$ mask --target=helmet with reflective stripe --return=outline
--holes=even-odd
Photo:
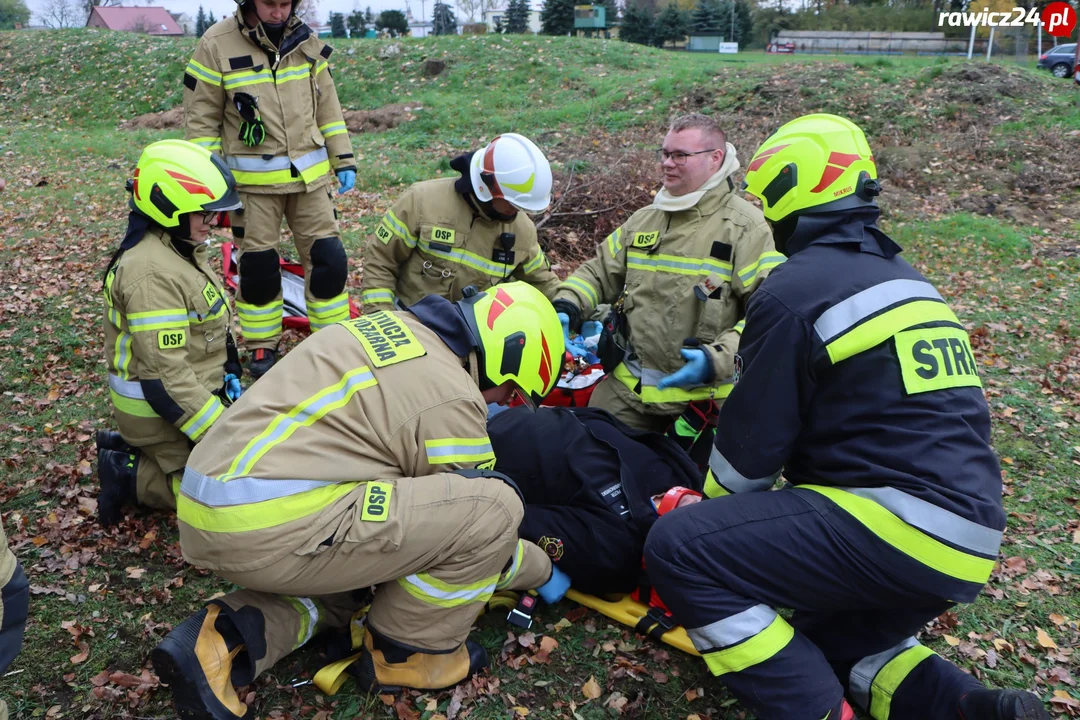
[[[472,333],[479,357],[481,390],[486,390],[510,381],[536,406],[554,388],[560,376],[565,348],[561,324],[551,303],[536,287],[523,282],[498,284],[482,293],[468,295],[457,302]]]
[[[172,139],[154,142],[145,148],[136,166],[133,179],[129,184],[132,193],[131,204],[135,210],[167,229],[180,225],[180,217],[186,213],[233,210],[239,208],[241,204],[232,172],[219,157],[206,149],[188,141]]]
[[[763,143],[748,164],[744,185],[746,191],[762,200],[764,216],[768,221],[775,222],[809,211],[828,212],[875,204],[873,198],[880,194],[877,171],[872,152],[861,129],[849,120],[831,114],[811,114],[796,119],[784,125]]]
[[[530,140],[519,134],[509,133],[495,137],[484,149],[474,153],[470,166],[470,180],[474,193],[481,202],[489,202],[497,198],[504,199],[520,210],[528,212],[539,212],[545,210],[550,204],[553,181],[549,162],[537,146]]]

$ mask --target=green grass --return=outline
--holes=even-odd
[[[0,139],[8,188],[0,198],[0,267],[4,320],[0,327],[0,473],[4,527],[35,588],[25,648],[0,689],[18,717],[89,717],[168,717],[167,692],[98,699],[91,680],[104,670],[139,674],[158,638],[228,584],[181,561],[174,520],[140,513],[116,530],[101,532],[86,503],[96,495],[92,431],[108,425],[98,290],[102,265],[122,233],[125,214],[123,184],[143,145],[179,131],[116,131],[118,121],[180,102],[180,74],[193,42],[80,30],[42,34],[0,33],[7,80],[0,87]],[[359,191],[339,198],[343,233],[353,264],[349,290],[358,290],[358,247],[404,183],[450,172],[447,159],[506,129],[533,134],[552,155],[560,178],[596,179],[619,152],[655,147],[666,117],[692,105],[725,118],[746,165],[755,141],[801,112],[834,111],[854,117],[868,129],[872,146],[931,147],[937,156],[966,155],[964,113],[981,112],[949,96],[958,62],[930,58],[786,57],[745,54],[731,60],[586,39],[500,37],[409,40],[393,61],[377,58],[385,42],[335,40],[334,72],[346,108],[367,110],[398,102],[424,106],[415,120],[385,133],[352,136],[361,164]],[[993,440],[1005,472],[1009,529],[1002,558],[1024,557],[1028,568],[1012,577],[1002,572],[976,603],[956,610],[956,627],[936,627],[924,637],[929,646],[995,685],[1032,688],[1047,700],[1055,689],[1080,700],[1077,689],[1047,675],[1056,666],[1078,673],[1076,645],[1077,544],[1080,447],[1080,342],[1080,259],[1066,251],[1080,240],[1075,191],[1040,207],[1038,226],[940,210],[937,205],[973,188],[962,175],[987,160],[918,177],[904,188],[931,204],[901,203],[882,223],[911,261],[938,286],[971,332],[995,422]],[[699,661],[652,645],[591,612],[556,632],[555,623],[575,610],[572,602],[542,610],[536,630],[560,642],[548,665],[499,658],[508,626],[494,614],[481,618],[476,636],[496,658],[492,673],[465,706],[473,719],[511,718],[519,706],[539,718],[572,717],[609,718],[624,695],[627,715],[646,718],[743,718],[743,713]],[[1003,172],[1019,173],[1020,148],[1048,158],[1065,150],[1044,143],[1076,127],[1071,87],[1025,70],[1008,69],[1007,78],[1032,82],[1033,96],[994,100],[1008,122],[987,122]],[[396,717],[395,709],[348,686],[334,699],[294,683],[310,677],[322,662],[315,648],[306,648],[275,666],[256,686],[261,716],[276,710],[304,718]],[[451,693],[400,699],[425,720],[449,710]],[[64,621],[87,627],[88,660],[71,663],[79,651]],[[422,74],[424,58],[446,58],[448,70],[433,79]],[[1046,630],[1062,649],[1060,659],[1038,646],[1036,628]],[[601,685],[602,697],[587,703],[580,688],[592,676]],[[1011,643],[991,668],[986,659],[995,639]],[[512,658],[535,654],[515,641]],[[690,701],[685,692],[700,687],[705,695]],[[548,228],[559,238],[566,232],[554,221]]]

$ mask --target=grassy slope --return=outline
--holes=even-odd
[[[1080,696],[1055,668],[1068,668],[1077,641],[1076,570],[1080,397],[1076,335],[1080,316],[1077,247],[1076,192],[1067,188],[1034,220],[1021,223],[955,212],[964,174],[979,168],[952,166],[947,147],[982,110],[949,94],[955,80],[932,61],[877,62],[733,63],[606,42],[560,39],[456,38],[404,42],[404,56],[380,61],[381,42],[336,42],[335,75],[346,107],[369,110],[394,102],[423,105],[416,121],[382,134],[353,136],[357,152],[365,158],[360,190],[341,200],[346,241],[353,248],[403,184],[446,170],[446,158],[506,128],[531,134],[552,151],[558,171],[598,172],[609,157],[656,144],[655,128],[675,109],[700,106],[724,116],[744,157],[771,128],[800,112],[823,110],[862,116],[876,146],[927,154],[911,169],[894,160],[897,202],[885,222],[913,260],[948,295],[973,332],[995,418],[995,444],[1005,463],[1010,529],[1004,564],[987,596],[931,629],[932,646],[995,683]],[[8,190],[0,199],[0,274],[5,292],[0,340],[0,457],[5,461],[0,491],[5,527],[36,588],[25,650],[0,688],[19,716],[167,716],[163,693],[121,692],[98,674],[107,670],[138,674],[155,639],[224,585],[179,561],[173,521],[142,515],[106,534],[89,521],[94,493],[92,430],[108,423],[101,368],[97,272],[122,227],[122,182],[144,143],[176,132],[116,132],[117,121],[176,105],[190,43],[81,30],[47,34],[0,34],[0,144]],[[561,644],[545,665],[522,643],[510,645],[523,664],[504,659],[466,705],[475,718],[509,717],[521,706],[542,718],[571,713],[598,718],[621,712],[642,717],[741,716],[698,662],[666,656],[592,614],[554,635]],[[971,163],[1016,165],[1057,151],[1046,137],[1079,129],[1066,84],[1021,74],[1040,94],[1000,105],[1001,122],[971,128],[989,150]],[[276,667],[259,690],[260,712],[383,716],[428,708],[428,699],[406,698],[396,711],[346,690],[331,703],[310,689],[276,688],[319,666],[312,650]],[[494,650],[505,636],[506,625],[486,617],[479,637]],[[434,79],[423,75],[424,58],[447,58],[448,70]],[[592,674],[605,692],[587,705],[580,687]],[[573,609],[568,602],[542,614],[549,627]],[[1040,648],[1036,628],[1046,630],[1062,649]],[[1007,191],[1021,175],[987,177]],[[434,702],[446,714],[453,698],[443,693]],[[705,696],[689,701],[682,691],[699,686]],[[85,641],[89,659],[71,663]]]

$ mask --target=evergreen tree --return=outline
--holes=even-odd
[[[432,31],[434,35],[455,35],[457,32],[457,21],[455,15],[448,4],[440,1],[435,3],[433,10],[432,23]]]
[[[619,34],[619,39],[628,42],[646,45],[651,45],[654,20],[652,12],[647,7],[636,5],[629,5],[625,8]]]
[[[529,31],[529,18],[530,10],[528,0],[509,0],[505,17],[506,21],[505,32],[517,34],[525,33]]]
[[[396,37],[404,36],[408,31],[408,22],[403,12],[399,10],[385,10],[380,13],[375,23],[376,29],[385,29]]]
[[[366,31],[367,27],[364,14],[358,10],[354,10],[346,17],[346,24],[350,37],[356,38],[363,37]]]
[[[544,4],[540,14],[541,32],[547,35],[566,35],[574,30],[574,0],[544,0]]]
[[[371,28],[376,27],[376,16],[374,15],[370,6],[368,6],[364,13],[364,20],[365,28]]]
[[[216,24],[217,20],[213,13],[212,9],[208,16],[207,25],[207,29]]]
[[[721,3],[717,0],[698,0],[691,13],[691,25],[694,32],[701,34],[720,34],[723,26],[723,20],[728,18],[730,11],[730,5],[726,3],[725,14],[721,16]]]
[[[497,34],[503,34],[505,31],[505,27],[503,22],[503,18],[501,15],[496,17],[494,24],[494,32]]]
[[[207,18],[202,5],[200,5],[197,13],[195,27],[195,34],[197,38],[201,38],[208,26],[207,23]]]
[[[662,47],[665,42],[671,42],[673,48],[677,41],[682,40],[690,30],[690,22],[686,12],[680,9],[674,1],[667,4],[656,17],[652,41],[658,47]]]
[[[335,38],[343,38],[347,37],[347,32],[344,14],[340,12],[332,12],[330,15],[331,36]]]

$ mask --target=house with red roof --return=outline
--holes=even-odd
[[[110,7],[94,6],[86,24],[87,27],[133,32],[141,32],[157,36],[184,36],[184,31],[165,7],[130,7],[114,6]]]

